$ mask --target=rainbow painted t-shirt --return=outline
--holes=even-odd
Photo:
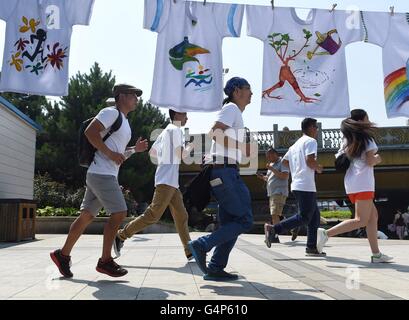
[[[387,117],[391,118],[403,116],[408,118],[409,114],[409,13],[395,13],[394,15],[384,12],[361,12],[361,22],[362,30],[364,34],[363,41],[383,47],[383,58],[384,80],[385,100]]]
[[[161,0],[145,0],[144,27],[158,34],[154,73],[150,102],[158,107],[169,108],[181,112],[208,112],[217,111],[222,108],[223,94],[223,80],[222,47],[223,37],[240,37],[244,5],[210,3],[204,4],[200,2]]]

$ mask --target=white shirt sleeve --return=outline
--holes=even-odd
[[[390,27],[391,21],[391,14],[387,12],[362,12],[361,15],[362,15],[361,19],[364,36],[363,41],[371,43],[383,47],[387,41],[389,34]]]
[[[66,16],[71,25],[89,25],[92,13],[94,2],[94,0],[70,0],[68,1],[64,1],[65,7]]]
[[[257,38],[263,41],[267,39],[268,35],[271,30],[273,24],[273,20],[274,16],[272,8],[270,7],[254,5],[246,5],[247,30],[247,34],[248,36]]]
[[[285,172],[289,173],[289,168],[283,165],[282,160],[280,163],[280,168],[279,166],[280,172]]]
[[[361,18],[361,11],[357,10],[354,11],[350,10],[334,10],[334,19],[337,30],[342,42],[345,46],[348,44],[355,42],[359,42],[364,40],[362,23]]]
[[[365,150],[365,152],[372,151],[377,151],[378,149],[378,148],[374,140],[371,139],[367,146]]]
[[[213,3],[213,14],[216,24],[217,28],[219,32],[222,37],[240,37],[241,33],[242,24],[244,11],[244,5],[233,4]]]
[[[18,0],[0,0],[0,19],[6,21],[11,17],[11,15],[15,9],[17,4]]]
[[[169,15],[171,4],[172,6],[173,1],[155,0],[145,0],[144,5],[144,14],[143,27],[154,32],[160,33],[164,27],[167,23]]]
[[[314,139],[308,139],[305,144],[305,155],[308,156],[314,154],[316,155],[317,153],[317,141]]]
[[[223,107],[221,111],[218,114],[216,121],[224,124],[229,127],[233,127],[234,122],[236,117],[236,107],[232,105],[228,105],[228,106]]]
[[[290,151],[289,149],[285,155],[284,154],[283,160],[284,160],[290,161]]]
[[[107,129],[111,127],[114,123],[116,120],[118,116],[118,110],[113,108],[104,108],[106,109],[102,109],[95,118],[100,121],[103,125],[105,129]]]

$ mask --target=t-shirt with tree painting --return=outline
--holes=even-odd
[[[41,95],[63,96],[68,94],[68,62],[70,54],[70,44],[73,24],[87,25],[90,21],[94,0],[8,0],[0,2],[0,19],[6,21],[6,34],[4,55],[0,86],[0,92],[12,92]]]
[[[204,4],[200,2],[163,0],[145,0],[144,28],[158,33],[154,73],[150,102],[154,105],[175,110],[179,112],[199,111],[204,112],[216,111],[222,109],[223,93],[223,84],[222,43],[224,37],[240,37],[244,5],[211,3]]]
[[[248,28],[248,35],[264,42],[264,60],[262,90],[262,100],[261,115],[268,115],[308,116],[317,117],[346,117],[349,113],[349,99],[345,52],[345,44],[337,29],[335,14],[327,10],[311,9],[306,20],[301,19],[294,8],[286,8],[282,7],[272,10],[270,6],[246,5]]]

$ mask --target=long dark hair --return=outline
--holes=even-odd
[[[341,131],[345,138],[347,142],[345,149],[346,153],[349,158],[356,158],[360,157],[365,150],[370,141],[374,139],[376,127],[374,123],[366,122],[361,121],[368,115],[365,111],[361,109],[356,109],[351,111],[351,117],[346,119],[342,121],[341,126]]]
[[[233,94],[231,94],[231,96],[226,97],[223,101],[223,106],[229,103],[233,102]]]

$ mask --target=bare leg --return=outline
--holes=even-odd
[[[372,206],[371,215],[366,228],[367,237],[373,254],[378,254],[380,251],[378,245],[377,230],[378,232],[378,213],[376,208],[374,204],[372,202]]]
[[[116,213],[112,214],[105,226],[104,231],[103,249],[101,258],[103,262],[104,262],[112,258],[111,253],[112,246],[118,230],[123,220],[126,217],[127,213],[126,211],[124,212]]]
[[[83,233],[88,225],[92,222],[94,217],[90,212],[86,211],[81,211],[81,213],[79,217],[71,224],[69,233],[67,237],[66,241],[61,251],[63,255],[68,256],[69,256],[75,244]]]
[[[353,219],[346,220],[335,226],[329,229],[327,232],[328,237],[336,236],[336,235],[348,232],[367,226],[372,213],[373,205],[373,200],[358,200],[355,205],[355,218]]]

